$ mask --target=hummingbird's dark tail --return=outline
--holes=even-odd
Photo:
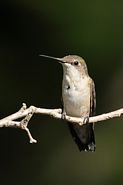
[[[93,151],[91,152],[95,151],[96,147],[95,143],[95,139],[93,125],[92,123],[88,123],[83,125],[84,126],[79,126],[78,124],[74,124],[68,123],[70,130],[70,131],[75,142],[77,144],[80,151]]]

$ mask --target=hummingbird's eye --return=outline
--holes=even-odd
[[[80,63],[78,61],[74,61],[74,65],[78,66],[77,65]]]

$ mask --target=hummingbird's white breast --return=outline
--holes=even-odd
[[[62,89],[62,95],[64,107],[64,111],[65,111],[67,115],[75,117],[87,116],[89,115],[90,107],[90,89],[89,82],[90,78],[88,75],[84,76],[81,75],[79,71],[74,68],[72,70],[70,69],[64,70],[63,80]]]

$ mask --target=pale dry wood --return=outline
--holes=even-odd
[[[28,135],[30,143],[35,143],[37,142],[32,136],[28,128],[28,124],[33,115],[34,114],[38,114],[47,115],[54,118],[58,119],[62,119],[62,110],[60,109],[52,109],[38,108],[34,106],[30,106],[28,109],[25,103],[23,103],[23,105],[21,109],[17,112],[6,117],[0,120],[0,127],[8,127],[19,128],[26,131]],[[120,117],[123,113],[123,108],[116,110],[112,112],[107,113],[92,117],[89,118],[89,123],[95,123],[103,121],[117,117]],[[83,118],[79,118],[67,116],[66,115],[65,120],[70,122],[72,123],[76,123],[80,125],[83,125],[84,123],[84,119]],[[21,121],[17,121],[18,119],[22,119]]]

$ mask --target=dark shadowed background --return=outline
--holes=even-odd
[[[70,0],[17,0],[0,2],[0,117],[2,118],[19,110],[24,101],[28,106],[33,105],[38,107],[53,108],[61,107],[61,95],[62,67],[53,60],[42,58],[37,55],[41,54],[45,54],[58,57],[62,57],[69,54],[76,54],[81,56],[86,60],[90,75],[94,80],[96,84],[97,100],[97,114],[117,109],[123,106],[123,20],[123,0],[102,0],[98,1]],[[79,152],[69,133],[67,126],[64,122],[46,117],[48,116],[35,115],[30,122],[29,127],[34,137],[38,140],[38,144],[29,144],[26,133],[20,130],[7,128],[0,129],[0,185],[84,185],[88,184],[103,185],[123,184],[123,162],[122,158],[123,154],[123,121],[121,118],[103,122],[95,126],[97,149],[95,153],[91,153]]]

